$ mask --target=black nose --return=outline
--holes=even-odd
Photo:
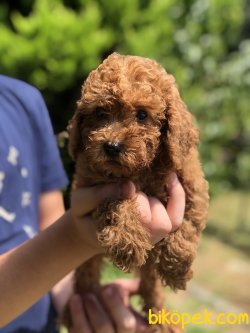
[[[113,157],[114,157],[118,156],[121,151],[122,147],[122,145],[118,142],[105,142],[103,148],[104,146],[104,150],[108,156]]]

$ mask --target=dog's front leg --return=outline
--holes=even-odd
[[[108,201],[101,205],[99,207],[94,213],[94,217],[99,220],[99,224],[97,234],[99,240],[101,244],[105,249],[107,254],[115,265],[122,270],[128,272],[134,267],[141,267],[145,262],[149,251],[152,247],[150,243],[150,239],[148,231],[143,226],[141,222],[141,216],[134,200],[130,199],[128,200],[118,200],[112,202]]]

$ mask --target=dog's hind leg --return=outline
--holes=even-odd
[[[139,289],[139,293],[142,297],[143,301],[143,310],[147,314],[149,310],[156,311],[161,310],[164,306],[164,300],[165,300],[163,287],[155,269],[153,260],[151,253],[150,253],[148,258],[145,264],[140,269],[140,273],[141,279]]]
[[[84,293],[93,293],[97,294],[99,290],[100,286],[101,271],[103,258],[103,255],[97,255],[87,261],[76,269],[74,277],[74,292],[82,296]],[[67,305],[65,309],[61,320],[62,324],[69,328],[72,326],[71,317],[69,309],[69,305]]]
[[[141,280],[139,290],[139,294],[141,295],[143,302],[143,311],[146,317],[152,333],[182,333],[182,330],[179,325],[175,325],[169,321],[163,323],[158,321],[159,315],[164,312],[166,313],[170,312],[166,309],[165,302],[165,289],[162,284],[161,280],[158,275],[155,269],[155,258],[151,252],[147,261],[146,264],[141,267],[140,272]]]
[[[100,286],[101,272],[103,257],[103,255],[98,255],[90,259],[76,269],[75,276],[74,292],[79,294],[83,294],[87,292],[94,293],[96,294],[99,290]]]

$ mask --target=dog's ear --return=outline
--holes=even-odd
[[[194,118],[185,105],[181,98],[173,77],[171,78],[172,83],[169,88],[166,95],[166,103],[167,107],[165,111],[166,113],[166,124],[163,136],[163,140],[166,145],[169,157],[176,171],[182,168],[185,157],[187,156],[191,148],[197,146],[199,139],[199,132],[197,128],[193,125]]]
[[[74,115],[72,119],[71,119],[67,128],[67,130],[69,134],[69,143],[68,147],[69,153],[74,162],[75,161],[76,161],[77,156],[80,149],[83,144],[82,136],[81,136],[83,120],[83,116],[80,110],[77,110]]]

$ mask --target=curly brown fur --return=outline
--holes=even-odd
[[[159,295],[163,295],[162,285],[159,280],[174,289],[184,289],[188,280],[192,277],[191,265],[196,254],[200,233],[204,227],[208,206],[208,187],[201,169],[197,149],[199,137],[198,131],[193,125],[193,118],[181,99],[173,76],[169,74],[154,60],[135,56],[124,56],[114,53],[107,58],[98,68],[90,73],[82,88],[82,95],[78,103],[78,108],[70,124],[70,153],[76,164],[75,186],[79,187],[89,185],[121,181],[131,179],[136,185],[137,189],[158,198],[166,205],[168,197],[167,185],[171,172],[176,172],[184,188],[186,195],[186,208],[183,224],[178,230],[170,234],[153,248],[151,247],[148,234],[141,225],[138,210],[133,200],[106,202],[94,213],[99,220],[98,238],[114,264],[125,271],[141,267],[141,275],[142,279],[140,291],[145,301],[144,310],[151,308],[160,309],[164,304]],[[88,291],[95,291],[98,284],[100,267],[93,264],[94,258],[89,268],[86,264],[77,270],[75,289],[80,293],[86,290],[85,282],[88,286]],[[172,332],[173,328],[159,328],[166,332]]]

